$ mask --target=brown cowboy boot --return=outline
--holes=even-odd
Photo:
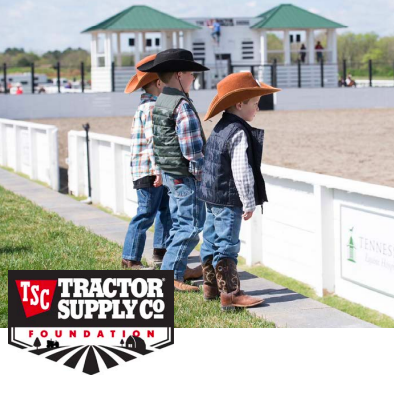
[[[203,270],[201,265],[200,265],[197,267],[192,269],[187,266],[184,275],[184,280],[192,280],[201,278],[203,274]]]
[[[153,258],[154,263],[162,263],[164,256],[166,252],[166,249],[164,248],[154,248],[153,251],[152,260]]]
[[[189,285],[181,281],[175,280],[174,278],[174,291],[187,292],[198,292],[199,290],[199,288],[195,286]]]
[[[243,291],[240,290],[240,282],[236,266],[233,260],[229,258],[224,258],[219,261],[216,267],[216,276],[219,292],[220,292],[221,308],[224,311],[232,310],[236,307],[250,307],[258,305],[264,302],[264,299],[262,299],[246,295]]]
[[[153,267],[145,266],[139,261],[130,260],[124,259],[122,259],[122,267],[135,270],[153,270]]]
[[[219,293],[218,288],[216,277],[215,270],[212,264],[213,257],[211,255],[203,265],[202,263],[203,277],[203,288],[204,300],[208,301],[213,300],[219,297]]]

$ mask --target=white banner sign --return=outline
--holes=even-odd
[[[394,297],[394,217],[360,209],[342,205],[341,210],[341,274],[342,278],[362,286],[389,296]]]

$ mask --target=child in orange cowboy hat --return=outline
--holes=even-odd
[[[200,251],[203,269],[203,291],[205,300],[215,299],[220,295],[221,307],[224,311],[240,307],[250,307],[260,304],[265,300],[244,294],[240,289],[240,282],[237,270],[237,259],[240,248],[239,236],[242,219],[250,220],[257,205],[262,205],[267,199],[264,180],[261,173],[260,168],[262,158],[264,131],[252,127],[247,123],[252,121],[256,114],[260,97],[281,90],[256,81],[250,72],[241,72],[229,75],[217,84],[218,93],[211,103],[204,120],[206,120],[224,111],[222,117],[215,127],[207,142],[201,184],[198,190],[198,198],[206,202],[207,214],[203,232],[203,243]]]
[[[137,69],[137,73],[131,78],[125,89],[125,93],[133,93],[140,89],[145,90],[141,95],[141,99],[133,120],[131,135],[131,173],[134,187],[137,191],[138,201],[137,215],[131,220],[126,236],[122,256],[122,266],[129,268],[144,269],[141,261],[146,239],[146,232],[155,221],[155,229],[153,245],[153,258],[155,262],[160,263],[164,256],[172,223],[169,208],[169,199],[167,190],[162,184],[161,172],[156,163],[153,151],[153,131],[152,114],[157,98],[161,93],[163,86],[157,74],[142,72]],[[151,55],[140,61],[136,67],[151,61],[155,59],[156,55]]]

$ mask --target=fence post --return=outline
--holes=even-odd
[[[112,62],[111,65],[111,91],[114,92],[115,92],[115,62]]]
[[[60,78],[61,80],[60,67],[60,62],[58,61],[56,65],[57,75],[57,79],[58,93],[61,93],[61,85]]]
[[[83,94],[84,92],[85,87],[84,82],[85,77],[84,74],[84,62],[81,62],[81,90]]]
[[[92,203],[91,188],[91,184],[90,165],[89,144],[89,132],[90,126],[88,122],[87,124],[83,125],[83,127],[86,133],[86,146],[87,164],[87,168],[88,188],[88,199],[87,199],[83,202],[88,204]]]
[[[324,87],[324,62],[322,57],[320,60],[320,67],[321,83],[321,87]]]
[[[206,89],[205,80],[205,71],[202,71],[201,77],[202,79],[202,89]],[[205,59],[206,58],[202,59],[202,63],[205,67]]]
[[[31,65],[31,91],[33,95],[35,92],[35,70],[34,61]]]
[[[253,76],[254,78],[254,71],[255,73],[254,66],[253,64],[250,68],[251,68],[251,73]]]
[[[297,64],[298,72],[298,88],[301,88],[301,61],[299,58]]]
[[[7,66],[5,62],[3,65],[3,69],[4,85],[4,94],[7,94],[8,92],[7,74]]]
[[[274,87],[277,87],[277,59],[274,59],[273,69],[274,73],[273,76],[274,74]]]
[[[372,81],[373,77],[372,68],[372,60],[370,59],[368,60],[369,76],[369,86],[372,87]]]
[[[346,81],[346,61],[347,60],[343,59],[343,76],[344,86],[347,86]]]

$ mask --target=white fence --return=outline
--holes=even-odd
[[[53,126],[13,120],[0,119],[0,165],[11,168],[18,172],[28,175],[31,179],[41,181],[47,184],[53,189],[58,191],[60,183],[59,179],[59,175],[57,127]]]
[[[329,176],[266,165],[261,166],[265,178],[269,202],[264,204],[264,215],[258,208],[249,222],[243,223],[241,234],[241,253],[249,265],[259,262],[279,272],[311,285],[320,296],[325,292],[333,292],[350,300],[380,311],[394,317],[394,188],[386,187]],[[115,212],[133,216],[137,209],[137,197],[130,178],[130,139],[91,133],[90,146],[93,201],[110,208]],[[69,190],[76,195],[87,195],[87,170],[85,132],[70,131],[69,136]]]

